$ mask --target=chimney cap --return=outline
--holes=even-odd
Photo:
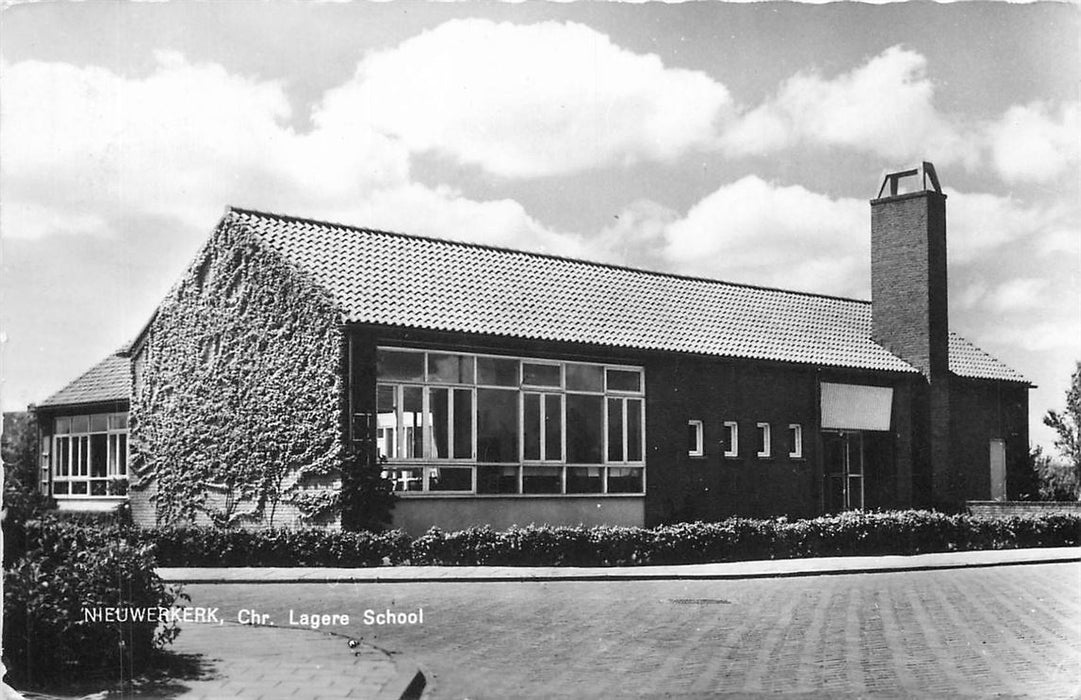
[[[907,170],[891,172],[885,175],[879,190],[877,198],[898,196],[900,179],[920,174],[922,182],[922,191],[932,191],[941,195],[941,189],[934,166],[931,162],[923,161],[920,167]],[[889,193],[884,194],[889,186]]]

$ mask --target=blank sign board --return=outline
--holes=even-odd
[[[890,429],[893,388],[847,384],[821,383],[821,403],[822,429],[885,431]]]

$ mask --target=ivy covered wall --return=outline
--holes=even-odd
[[[208,522],[224,526],[265,526],[334,521],[340,482],[342,392],[340,371],[343,349],[340,316],[331,297],[227,215],[180,282],[162,303],[134,360],[134,386],[131,416],[132,464],[132,509],[139,520],[167,524]]]

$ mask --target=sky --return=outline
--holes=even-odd
[[[478,242],[713,278],[868,299],[870,295],[870,204],[885,173],[932,161],[948,198],[950,327],[1031,379],[1031,439],[1050,449],[1053,437],[1040,418],[1060,406],[1081,350],[1081,104],[1081,16],[1077,5],[976,3],[879,5],[756,3],[383,3],[208,2],[204,3],[39,3],[6,6],[0,16],[0,325],[3,335],[0,395],[5,412],[42,400],[136,335],[230,205],[388,230]]]

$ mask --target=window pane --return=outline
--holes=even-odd
[[[393,482],[393,487],[395,491],[420,491],[423,489],[422,474],[422,469],[418,467],[416,468],[394,469],[389,473],[389,477]]]
[[[72,495],[88,495],[88,485],[86,481],[77,481],[75,482],[71,482],[70,486]]]
[[[67,434],[71,432],[71,418],[69,417],[55,418],[55,434]]]
[[[128,426],[128,413],[115,413],[110,416],[109,423],[109,427],[112,429],[126,429]]]
[[[90,453],[89,457],[90,467],[90,476],[95,477],[104,477],[108,474],[107,459],[107,434],[103,433],[95,433],[90,438]]]
[[[637,371],[608,369],[607,372],[607,389],[610,391],[616,391],[641,392],[641,374]]]
[[[117,473],[120,475],[127,475],[127,459],[128,455],[127,444],[127,434],[120,434],[118,437],[118,452]]]
[[[473,458],[472,442],[473,436],[473,418],[472,391],[467,389],[455,389],[454,394],[454,458]],[[470,484],[469,490],[473,489]]]
[[[107,482],[100,480],[95,480],[90,483],[91,490],[90,493],[95,496],[103,496],[107,495]]]
[[[766,450],[766,438],[768,429],[764,426],[757,426],[756,433],[756,452],[760,454],[764,453]]]
[[[557,467],[523,467],[522,488],[524,494],[562,493],[562,469]]]
[[[64,437],[57,439],[56,460],[56,474],[59,476],[68,476],[69,472],[70,456],[70,438]]]
[[[545,449],[544,460],[562,460],[562,397],[558,395],[545,395]]]
[[[107,436],[108,440],[108,470],[110,474],[115,474],[117,470],[118,447],[117,434],[111,434]]]
[[[69,492],[69,482],[54,482],[53,487],[53,493],[56,495],[67,495]]]
[[[439,467],[429,469],[429,491],[472,491],[472,469],[468,467]]]
[[[608,399],[608,462],[624,462],[623,427],[623,401],[619,399]]]
[[[599,467],[567,467],[567,493],[601,493],[603,489],[602,476],[603,468]]]
[[[608,493],[641,493],[643,490],[642,473],[642,468],[630,468],[608,467]]]
[[[476,361],[477,365],[477,384],[488,385],[517,387],[519,383],[518,371],[519,367],[519,360],[488,357],[477,357]]]
[[[78,469],[76,473],[80,476],[88,476],[89,472],[89,435],[84,435],[78,439],[78,448],[77,463]]]
[[[407,387],[402,387],[402,404],[405,453],[400,456],[407,458],[423,458],[424,433],[423,420],[423,391],[421,387]]]
[[[566,366],[566,381],[568,390],[595,391],[600,392],[604,390],[603,379],[603,368],[596,365],[568,364]]]
[[[406,352],[377,349],[377,379],[392,379],[410,381],[422,381],[424,377],[424,352]]]
[[[525,394],[523,398],[523,432],[524,460],[540,460],[540,394]]]
[[[109,414],[96,414],[91,416],[90,417],[90,432],[105,432],[108,428],[108,424]]]
[[[431,427],[433,439],[433,445],[432,458],[446,458],[450,456],[449,449],[449,405],[450,391],[446,389],[438,389],[432,388],[429,394],[429,408],[431,415]]]
[[[699,450],[698,436],[699,438],[699,424],[691,422],[692,423],[688,423],[688,451],[692,453],[697,453]]]
[[[394,459],[398,457],[397,440],[398,431],[396,403],[396,388],[392,386],[380,385],[377,388],[377,431],[378,453],[381,458]]]
[[[643,460],[642,447],[643,402],[639,399],[630,399],[626,401],[627,413],[627,461],[639,461]]]
[[[519,461],[518,440],[518,392],[498,389],[477,389],[477,459],[481,462],[515,462]]]
[[[89,416],[85,415],[80,416],[73,416],[71,419],[71,433],[87,433],[89,430]]]
[[[518,493],[518,466],[497,467],[490,467],[478,466],[477,471],[477,493],[484,494],[513,494]]]
[[[561,385],[560,378],[560,367],[556,365],[539,364],[523,362],[523,384],[533,386],[543,386],[558,387]]]
[[[428,357],[428,378],[430,382],[449,383],[459,383],[472,384],[474,376],[472,356],[430,353]]]
[[[603,432],[603,397],[595,395],[569,394],[566,396],[567,428],[567,460],[572,463],[587,464],[600,464],[602,460]]]

